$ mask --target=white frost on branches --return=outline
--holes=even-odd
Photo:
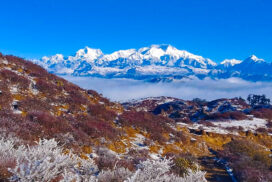
[[[0,139],[0,156],[3,157],[14,158],[16,162],[16,167],[8,169],[13,175],[10,180],[13,181],[27,182],[32,181],[50,181],[65,174],[69,173],[74,175],[80,174],[81,177],[87,176],[91,176],[97,171],[97,167],[92,159],[84,160],[71,153],[65,154],[62,147],[59,147],[57,142],[53,139],[49,140],[44,139],[37,142],[37,145],[31,146],[22,146],[16,147],[14,142],[10,137],[8,140]]]
[[[206,182],[205,173],[199,170],[194,171],[190,170],[186,176],[182,177],[172,174],[170,170],[173,164],[173,160],[164,158],[159,160],[148,160],[141,162],[137,167],[138,169],[134,172],[122,167],[111,170],[101,171],[99,172],[96,165],[92,159],[82,159],[71,153],[65,153],[62,147],[58,146],[58,144],[54,139],[48,140],[44,139],[37,142],[37,145],[31,146],[18,145],[13,138],[6,139],[0,138],[0,162],[6,161],[10,161],[14,162],[14,166],[9,168],[9,170],[12,174],[10,181],[26,182],[33,181],[47,182],[58,179],[58,181],[65,182],[105,182],[109,181],[140,182]]]
[[[105,182],[110,180],[115,181],[124,181],[130,177],[133,173],[129,170],[127,168],[119,167],[121,168],[117,168],[113,170],[102,171],[100,174],[99,172],[98,181],[104,181],[102,182],[106,181]]]
[[[139,168],[131,177],[126,180],[126,182],[147,182],[145,181],[154,182],[206,182],[205,175],[206,173],[199,170],[196,171],[188,170],[189,171],[187,175],[183,177],[180,177],[170,173],[171,166],[173,165],[173,161],[170,159],[162,158],[164,159],[156,160],[147,160],[139,164]]]

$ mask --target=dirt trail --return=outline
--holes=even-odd
[[[201,164],[204,168],[203,170],[207,171],[206,178],[209,182],[233,182],[231,178],[225,169],[225,167],[224,166],[217,163],[215,159],[216,156],[215,155],[211,153],[211,155],[210,156],[206,156],[201,158],[199,158]]]

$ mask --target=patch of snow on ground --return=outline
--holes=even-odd
[[[136,136],[137,137],[133,138],[132,144],[133,144],[135,148],[140,149],[149,149],[144,143],[145,138],[146,137],[140,134],[136,134]]]
[[[19,91],[18,90],[17,86],[13,86],[10,88],[10,92],[13,94],[15,94]]]
[[[254,118],[251,120],[235,120],[219,122],[213,122],[213,124],[219,127],[225,128],[230,127],[239,127],[241,126],[245,131],[249,130],[254,131],[259,128],[265,128],[267,123],[267,121],[263,119],[258,118]]]
[[[158,160],[162,157],[159,155],[154,153],[150,153],[150,155],[149,155],[151,159],[156,160]]]
[[[174,98],[167,98],[163,100],[162,101],[157,103],[157,105],[159,105],[171,102],[175,100]]]
[[[248,120],[234,120],[214,122],[211,123],[215,126],[206,126],[202,124],[197,123],[191,124],[182,123],[178,123],[178,125],[185,126],[189,128],[190,129],[202,129],[207,132],[209,132],[221,134],[231,134],[238,135],[238,133],[237,132],[228,130],[228,128],[234,127],[238,129],[240,127],[242,127],[244,131],[255,131],[259,128],[266,128],[267,121],[265,119],[255,118],[251,119],[253,120],[246,119]]]
[[[16,114],[22,114],[22,111],[18,110],[14,110],[13,113]]]
[[[2,60],[2,61],[6,66],[8,63],[8,61],[6,60]]]
[[[30,82],[29,88],[34,95],[38,95],[39,92],[37,88],[36,87],[36,82],[32,77],[28,77],[28,79],[29,79],[31,83]]]

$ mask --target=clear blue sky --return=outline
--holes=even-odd
[[[138,48],[155,44],[168,43],[180,49],[188,50],[193,53],[208,57],[217,62],[227,58],[232,58],[243,59],[249,55],[253,54],[272,62],[272,4],[271,0],[123,0],[28,0],[8,0],[6,1],[1,1],[0,20],[0,52],[7,54],[12,54],[27,58],[38,58],[45,55],[52,55],[58,53],[62,53],[66,56],[72,54],[77,50],[86,46],[102,49],[103,53],[110,53],[118,49]]]

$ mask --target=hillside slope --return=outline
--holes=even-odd
[[[35,155],[42,155],[34,149],[41,150],[39,147],[48,147],[48,151],[46,155],[58,155],[61,159],[63,154],[55,151],[57,146],[62,146],[63,153],[71,152],[80,158],[84,174],[78,173],[78,167],[67,168],[68,164],[55,170],[59,171],[51,179],[58,179],[75,176],[79,176],[78,179],[87,180],[86,174],[91,178],[99,178],[99,181],[105,181],[117,179],[122,181],[131,176],[139,164],[144,161],[149,162],[148,159],[154,160],[160,163],[153,165],[164,165],[167,169],[162,173],[169,181],[173,178],[183,180],[179,175],[184,173],[174,173],[178,176],[169,176],[165,173],[170,170],[169,166],[172,161],[159,159],[171,151],[171,147],[175,147],[177,152],[183,140],[189,140],[189,136],[184,135],[179,131],[175,129],[175,124],[173,120],[154,115],[150,113],[143,112],[125,111],[121,105],[117,103],[111,102],[94,91],[90,90],[84,90],[73,84],[48,72],[42,68],[30,62],[14,56],[5,56],[0,53],[0,128],[1,132],[0,139],[0,179],[4,181],[14,178],[21,180],[32,179],[40,180],[42,175],[37,172],[39,163],[45,164],[45,161],[36,162],[37,158],[27,158],[28,154]],[[28,144],[34,148],[24,149],[18,146]],[[91,168],[99,171],[86,172],[89,168],[88,165],[97,166]],[[144,174],[134,178],[145,181]],[[23,173],[24,170],[33,170],[33,173]],[[119,171],[113,172],[120,169],[123,175],[118,177]],[[49,139],[57,140],[58,144],[56,144]],[[141,168],[141,172],[145,173],[145,168]],[[35,147],[37,142],[39,142],[39,146]],[[112,174],[107,177],[106,173]],[[95,176],[98,172],[99,176]],[[32,176],[36,173],[36,177]],[[125,171],[122,171],[125,166]],[[202,148],[206,146],[199,146]],[[40,141],[42,139],[48,139]]]
[[[35,179],[39,181],[122,181],[133,178],[137,181],[189,181],[192,177],[196,181],[206,181],[202,170],[208,169],[202,160],[215,155],[211,150],[216,151],[222,157],[231,158],[230,154],[237,155],[236,151],[229,151],[229,145],[235,145],[238,151],[240,145],[232,142],[246,140],[253,149],[257,145],[258,151],[253,154],[264,156],[255,160],[259,162],[267,159],[267,150],[272,148],[271,130],[271,108],[255,109],[248,113],[243,112],[251,107],[239,99],[223,99],[210,102],[195,101],[185,101],[180,99],[163,97],[159,98],[145,99],[128,103],[122,105],[108,100],[93,90],[85,90],[61,78],[49,73],[44,69],[30,62],[14,56],[5,56],[0,53],[0,171],[0,181],[26,181]],[[211,181],[215,181],[219,171],[210,169],[206,177]],[[245,128],[239,128],[239,123],[247,123],[252,121],[252,125],[262,123],[261,127]],[[260,165],[262,169],[251,167],[262,175],[271,173],[267,166]],[[236,169],[235,175],[242,178],[244,174],[233,161],[230,166]],[[238,123],[237,128],[227,128],[233,125],[227,125],[224,129],[224,122],[228,118],[234,123]],[[56,175],[47,176],[50,180],[43,178],[42,171],[46,171],[42,166]],[[243,117],[232,117],[234,111],[241,112]],[[194,117],[196,113],[206,113],[204,120],[199,114]],[[221,121],[220,126],[215,123],[216,118]],[[222,112],[231,114],[215,115]],[[66,160],[56,162],[57,158]],[[257,130],[265,126],[265,130]],[[225,166],[221,167],[221,174]],[[251,155],[245,152],[246,157]],[[195,118],[196,123],[191,123]],[[29,145],[26,149],[23,145]],[[214,122],[213,126],[209,122]]]

